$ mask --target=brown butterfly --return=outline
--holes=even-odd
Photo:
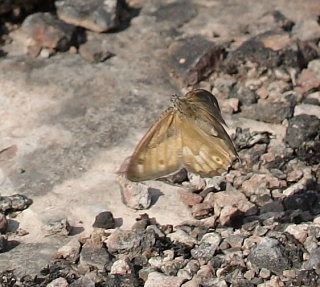
[[[173,96],[172,100],[173,106],[166,110],[159,120],[154,124],[142,139],[136,148],[129,162],[126,173],[127,178],[132,181],[141,181],[159,178],[175,172],[183,168],[204,177],[211,177],[223,173],[237,156],[237,153],[230,138],[224,128],[222,124],[226,125],[221,115],[217,99],[208,91],[201,89],[197,89],[187,93],[184,97]]]

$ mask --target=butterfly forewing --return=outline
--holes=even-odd
[[[177,127],[176,121],[177,119],[177,115],[171,107],[164,114],[145,135],[136,148],[129,163],[127,171],[127,178],[132,181],[142,181],[161,177],[167,175],[180,169],[182,164],[181,149],[182,144],[181,131]]]

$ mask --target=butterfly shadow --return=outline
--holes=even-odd
[[[163,196],[165,194],[163,193],[158,189],[154,188],[149,188],[149,192],[151,197],[151,202],[150,206],[154,205],[158,200],[161,197],[159,196]]]

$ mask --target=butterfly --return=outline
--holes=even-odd
[[[137,146],[132,156],[129,161],[126,172],[127,179],[134,182],[149,180],[167,176],[184,168],[190,172],[198,174],[203,177],[211,177],[222,173],[227,170],[232,161],[237,157],[237,153],[231,139],[223,127],[226,124],[222,117],[218,102],[214,95],[207,91],[202,89],[197,89],[187,93],[184,97],[172,96],[173,106],[167,109],[160,118],[149,130],[141,140]]]

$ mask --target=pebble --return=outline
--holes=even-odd
[[[150,273],[149,273],[148,277],[144,285],[146,287],[180,287],[181,285],[185,280],[184,278],[173,276],[167,276],[161,273],[157,272],[152,272]]]
[[[27,208],[32,204],[32,200],[21,194],[13,194],[15,195],[7,196],[0,196],[0,212],[5,213],[10,212],[21,211]]]
[[[308,224],[300,224],[298,225],[296,224],[292,224],[286,227],[285,232],[287,232],[296,238],[299,242],[303,244],[305,241],[308,235],[307,231],[308,229]]]
[[[144,184],[139,182],[132,182],[125,178],[125,176],[121,175],[119,176],[118,177],[118,183],[120,184],[122,197],[123,202],[129,207],[136,210],[145,209],[149,208],[151,204],[151,195],[150,188]]]
[[[118,260],[117,260],[112,264],[110,273],[115,275],[116,274],[123,275],[127,274],[131,274],[132,272],[132,267],[129,260],[127,259],[120,259]]]
[[[186,205],[188,206],[192,206],[196,204],[201,203],[203,199],[202,196],[199,195],[191,192],[189,192],[183,189],[178,189],[178,193],[182,202]]]
[[[115,221],[111,212],[109,211],[105,211],[100,213],[96,216],[95,221],[93,224],[93,227],[98,228],[111,229],[115,228]]]
[[[53,53],[53,51],[67,51],[71,45],[75,31],[75,27],[64,22],[60,20],[52,14],[48,13],[43,13],[40,12],[29,15],[22,24],[21,28],[14,32],[12,35],[13,39],[25,46],[27,52],[33,56],[38,56],[42,49],[46,49],[49,53]],[[43,52],[42,57],[45,53],[47,52]]]
[[[102,244],[97,244],[88,240],[82,247],[80,254],[79,266],[82,269],[86,272],[92,269],[92,266],[100,271],[104,271],[107,264],[109,264],[111,260],[112,260],[110,255],[105,248],[103,248]]]
[[[54,256],[54,258],[62,258],[72,260],[70,261],[74,262],[78,259],[81,245],[77,238],[73,238],[65,245],[59,248],[57,252]]]
[[[173,242],[177,242],[187,245],[185,246],[193,247],[196,243],[197,245],[197,240],[192,237],[187,233],[181,229],[177,229],[176,231],[167,235]]]
[[[52,281],[48,284],[47,283],[47,287],[65,287],[69,286],[68,282],[65,278],[61,277],[60,277],[58,278],[57,278]]]
[[[265,237],[257,246],[252,249],[251,253],[248,258],[249,261],[255,265],[260,268],[264,268],[273,272],[277,274],[281,274],[283,270],[290,269],[291,265],[289,260],[284,250],[277,239]]]
[[[60,0],[55,2],[57,13],[59,18],[67,23],[97,32],[105,32],[109,31],[118,27],[119,23],[119,7],[118,0],[93,0],[89,2],[82,0]]]
[[[303,267],[306,269],[319,269],[320,267],[320,247],[317,248],[311,252],[311,254],[309,260],[304,263]]]
[[[63,219],[52,222],[50,222],[44,225],[43,226],[42,228],[46,236],[50,236],[55,235],[57,234],[66,236],[69,235],[71,228],[71,227],[67,219]]]
[[[181,86],[186,85],[193,85],[197,83],[214,70],[219,64],[219,60],[225,50],[222,47],[213,42],[209,41],[200,35],[196,35],[173,42],[168,49],[168,69],[171,71],[173,76]]]

